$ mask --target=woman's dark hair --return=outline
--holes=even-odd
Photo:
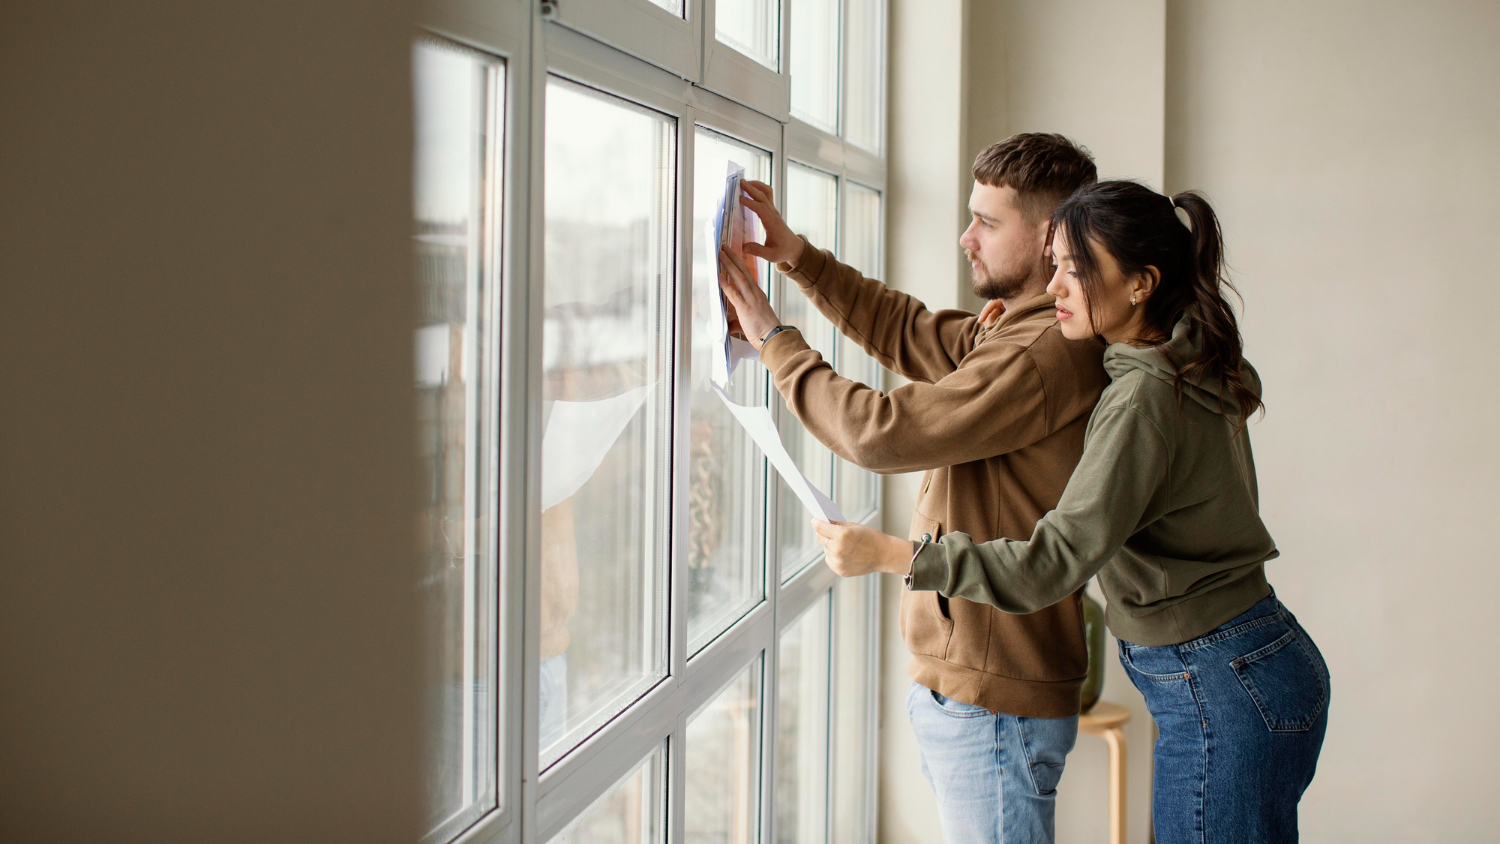
[[[1061,203],[1053,214],[1053,226],[1062,226],[1068,249],[1077,267],[1091,323],[1098,326],[1096,302],[1102,280],[1096,247],[1108,252],[1128,277],[1155,266],[1161,279],[1143,305],[1145,324],[1164,341],[1184,314],[1196,321],[1202,333],[1203,357],[1185,364],[1169,361],[1178,370],[1174,383],[1180,401],[1184,382],[1203,383],[1204,378],[1214,378],[1238,407],[1240,425],[1264,405],[1256,390],[1246,383],[1241,371],[1243,345],[1236,318],[1225,292],[1240,296],[1224,272],[1222,234],[1216,214],[1200,194],[1190,191],[1167,197],[1132,181],[1106,181],[1082,188]],[[1185,226],[1175,212],[1180,208],[1185,212],[1189,223]]]

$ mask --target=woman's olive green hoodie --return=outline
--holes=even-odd
[[[1064,599],[1097,574],[1108,602],[1107,625],[1118,638],[1137,645],[1173,645],[1204,635],[1251,607],[1271,592],[1262,565],[1279,554],[1258,512],[1258,495],[1249,439],[1232,398],[1220,395],[1217,377],[1183,385],[1180,402],[1173,384],[1176,367],[1201,358],[1201,338],[1196,322],[1179,320],[1168,342],[1149,349],[1114,343],[1105,351],[1105,368],[1111,380],[1089,422],[1082,457],[1056,508],[1040,518],[1029,541],[1003,539],[977,544],[964,533],[951,533],[922,548],[913,561],[911,588],[989,604],[1009,613],[1029,613]],[[1241,372],[1246,383],[1259,394],[1259,379],[1247,362]]]

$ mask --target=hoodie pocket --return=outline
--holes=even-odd
[[[901,619],[902,634],[909,650],[914,654],[945,658],[953,631],[953,626],[948,600],[935,591],[912,591],[903,595]],[[913,540],[933,542],[941,536],[940,523],[918,513],[913,521],[911,536]]]

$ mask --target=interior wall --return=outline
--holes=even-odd
[[[413,519],[415,491],[409,179],[370,177],[410,171],[409,8],[398,0],[248,3],[66,2],[0,4],[0,276],[5,294],[0,323],[0,539],[0,839],[7,842],[416,841],[421,831],[419,664]]]
[[[1189,3],[1169,3],[1167,182],[1172,189],[1202,188],[1221,215],[1234,276],[1243,292],[1247,354],[1265,380],[1268,413],[1253,429],[1263,511],[1283,556],[1267,567],[1274,587],[1323,648],[1333,679],[1330,723],[1318,775],[1303,803],[1303,840],[1465,842],[1493,839],[1500,815],[1494,792],[1500,725],[1482,714],[1500,689],[1490,644],[1499,582],[1493,524],[1500,507],[1500,407],[1489,319],[1500,310],[1500,291],[1485,264],[1500,228],[1500,51],[1500,6],[1489,2],[1377,3],[1331,2]]]

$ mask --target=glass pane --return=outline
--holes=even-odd
[[[835,641],[834,659],[832,844],[865,844],[875,838],[871,827],[874,774],[872,763],[875,720],[872,690],[876,689],[872,665],[877,644],[872,634],[877,577],[841,578],[834,587]]]
[[[844,135],[849,142],[876,154],[881,151],[885,63],[883,57],[884,25],[884,0],[845,0],[848,61],[844,87],[845,116]]]
[[[858,269],[871,278],[881,278],[881,194],[849,181],[846,185],[845,206],[842,221],[841,256],[844,262]],[[848,518],[858,520],[869,514],[878,503],[878,477],[872,473],[838,457],[838,484],[836,501]],[[873,387],[880,387],[880,366],[855,341],[841,334],[839,339],[838,368],[841,375]]]
[[[778,70],[779,56],[780,9],[778,0],[717,0],[715,8],[716,38],[774,71]]]
[[[834,176],[789,162],[785,205],[787,221],[793,230],[806,236],[814,246],[831,249],[836,247],[838,182]],[[780,491],[777,517],[782,579],[786,580],[815,558],[819,550],[809,514],[778,474],[777,481]],[[822,353],[826,359],[833,360],[837,333],[832,323],[823,317],[792,281],[780,276],[779,316],[784,323],[800,329],[809,345]],[[797,458],[802,472],[826,493],[830,490],[832,475],[832,452],[805,430],[789,410],[784,409],[781,416],[780,434],[789,452]]]
[[[792,4],[790,25],[793,33],[790,61],[791,115],[830,133],[837,133],[840,36],[839,31],[839,0],[797,0]]]
[[[683,17],[683,0],[650,0],[655,4],[670,12],[678,17]]]
[[[685,840],[691,844],[749,844],[757,839],[761,716],[760,711],[762,661],[758,660],[733,681],[712,701],[690,719],[687,727],[685,814]]]
[[[551,844],[659,844],[665,840],[665,747],[659,747],[638,767],[551,840]]]
[[[419,321],[414,341],[419,447],[424,487],[419,522],[424,571],[420,582],[428,653],[425,663],[427,799],[426,831],[430,840],[448,840],[496,805],[496,577],[491,514],[495,511],[493,454],[486,444],[495,442],[496,373],[491,319],[494,269],[484,254],[489,233],[497,232],[498,192],[487,185],[487,128],[503,125],[504,66],[490,58],[440,42],[422,40],[413,50],[415,247]]]
[[[553,78],[547,86],[545,137],[545,307],[543,334],[542,546],[540,743],[544,768],[665,676],[667,543],[670,522],[667,469],[670,396],[675,160],[675,122],[667,117]]]
[[[713,391],[709,375],[713,360],[707,332],[700,330],[709,317],[712,296],[720,296],[717,273],[717,246],[713,241],[713,220],[725,183],[728,161],[744,167],[746,178],[769,181],[770,154],[699,127],[695,142],[692,371],[690,447],[688,630],[690,654],[697,651],[762,599],[763,456]],[[729,393],[741,405],[762,405],[765,401],[765,368],[754,364],[737,367]],[[768,264],[757,260],[761,280],[770,278]]]
[[[829,696],[829,599],[825,596],[782,633],[779,648],[775,788],[776,841],[780,844],[822,844],[826,840]]]

